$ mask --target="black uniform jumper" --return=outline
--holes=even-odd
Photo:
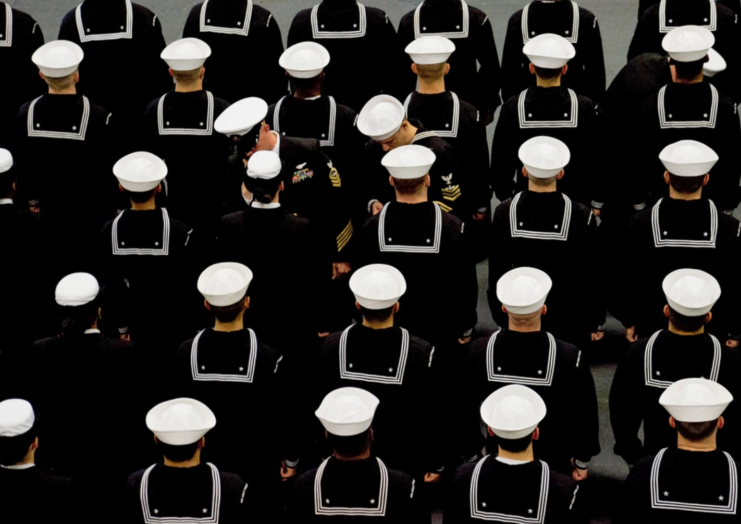
[[[35,524],[42,522],[53,524],[67,523],[66,519],[73,510],[75,499],[72,488],[72,479],[50,473],[37,466],[21,469],[17,466],[8,468],[3,466],[0,469],[0,490],[3,494],[4,503],[0,511],[0,518],[5,522],[17,524]]]

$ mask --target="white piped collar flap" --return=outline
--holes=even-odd
[[[386,376],[364,373],[353,369],[353,364],[348,361],[347,352],[347,339],[349,332],[354,326],[354,324],[345,329],[342,334],[340,340],[339,354],[340,362],[340,378],[344,380],[359,380],[359,381],[402,385],[409,352],[409,332],[405,329],[401,327],[402,338],[398,363],[388,370],[390,375]]]
[[[705,119],[692,121],[677,121],[666,105],[666,94],[667,86],[662,87],[658,94],[658,110],[659,122],[662,129],[673,128],[715,128],[717,117],[719,101],[719,95],[717,90],[712,84],[708,84],[711,92],[711,102],[710,106],[703,115]]]
[[[203,136],[210,136],[213,134],[214,114],[214,98],[211,92],[205,91],[207,98],[206,114],[199,122],[198,127],[188,128],[175,128],[170,126],[170,121],[166,118],[165,111],[165,102],[166,98],[170,93],[163,95],[158,102],[157,114],[159,135],[180,135]]]
[[[702,23],[697,23],[691,24],[713,31],[717,30],[717,9],[715,0],[708,0],[709,8],[708,16],[703,18]],[[666,8],[666,0],[660,0],[659,7],[659,31],[662,33],[668,33],[674,29],[682,26],[674,25],[673,19],[667,19]]]
[[[336,123],[337,115],[337,105],[333,96],[327,96],[330,104],[328,119],[328,125],[326,134],[322,133],[321,137],[312,137],[319,139],[320,146],[324,147],[328,147],[334,146],[335,140]],[[281,132],[280,121],[280,113],[283,102],[288,96],[283,96],[275,106],[273,118],[273,130],[280,135],[286,136],[286,132]],[[321,96],[314,99],[305,99],[308,100],[315,100],[321,98]]]
[[[202,6],[199,21],[199,28],[201,32],[206,32],[226,34],[231,34],[244,36],[248,36],[251,22],[251,18],[253,10],[253,4],[252,0],[247,0],[245,17],[243,21],[236,21],[236,27],[227,27],[211,25],[211,20],[208,15],[208,8],[209,0],[205,0]]]
[[[242,366],[230,373],[221,373],[209,372],[205,365],[200,362],[198,357],[199,353],[199,342],[204,331],[199,332],[194,339],[191,348],[191,373],[194,381],[238,382],[245,383],[252,383],[254,379],[254,375],[256,366],[257,350],[257,339],[253,329],[247,329],[250,338],[249,357],[246,368]]]
[[[323,462],[318,469],[314,483],[314,504],[315,514],[325,516],[340,515],[365,517],[378,516],[385,517],[388,503],[389,477],[387,468],[380,458],[374,458],[378,462],[380,477],[379,489],[377,494],[371,494],[370,507],[335,507],[331,505],[332,495],[322,485],[322,481],[325,469],[330,457]]]
[[[424,1],[416,8],[414,15],[414,27],[415,39],[427,36],[439,36],[451,39],[464,38],[468,38],[469,34],[470,17],[467,3],[463,0],[460,0],[462,11],[462,19],[460,24],[456,24],[456,31],[442,32],[437,33],[427,32],[427,29],[421,21],[421,12]]]
[[[165,208],[161,208],[163,224],[162,229],[162,240],[155,243],[154,247],[137,247],[125,245],[125,240],[119,238],[119,223],[127,210],[119,214],[113,221],[111,238],[113,255],[135,255],[166,256],[169,254],[170,234],[170,221],[168,212]]]
[[[431,129],[430,131],[435,133],[435,135],[444,138],[453,138],[457,137],[459,128],[460,118],[460,101],[457,95],[451,91],[452,100],[453,104],[452,109],[452,113],[450,118],[451,124],[450,128],[442,129]],[[404,110],[408,117],[408,110],[409,104],[414,93],[410,93],[404,103]]]
[[[349,31],[324,31],[324,25],[318,20],[318,14],[319,4],[315,5],[312,10],[310,19],[311,23],[313,39],[340,39],[361,38],[366,35],[367,27],[367,19],[365,5],[356,2],[358,7],[358,23],[353,24],[353,29]]]
[[[43,98],[43,95],[30,102],[27,118],[27,132],[29,137],[37,137],[59,139],[77,140],[84,141],[85,139],[90,117],[90,102],[86,96],[82,96],[83,108],[80,123],[71,127],[71,131],[46,130],[45,126],[37,116],[35,111],[37,102]],[[44,118],[48,115],[41,115]]]
[[[519,192],[513,199],[510,205],[510,233],[513,238],[527,238],[539,240],[547,240],[568,241],[572,211],[572,203],[569,197],[562,193],[564,201],[564,213],[560,224],[554,224],[554,231],[538,231],[525,229],[525,222],[519,217],[517,212],[518,204],[523,192]]]
[[[529,377],[507,374],[507,371],[495,365],[495,346],[497,338],[501,331],[501,329],[492,335],[487,344],[486,361],[488,381],[493,382],[511,384],[518,384],[526,386],[551,386],[554,374],[556,361],[556,342],[554,337],[549,333],[546,332],[549,344],[547,360],[544,367],[541,364],[536,376]],[[532,364],[536,367],[540,365],[537,363]]]
[[[86,28],[82,16],[82,4],[78,5],[75,12],[76,22],[79,37],[81,43],[96,41],[101,41],[125,39],[133,39],[133,8],[131,0],[125,0],[126,16],[125,21],[125,25],[121,26],[121,32],[93,34],[88,26]]]
[[[568,89],[571,104],[570,109],[564,115],[564,120],[532,120],[532,114],[526,109],[526,97],[529,89],[525,89],[519,96],[518,101],[518,108],[519,126],[521,129],[536,128],[574,128],[578,127],[579,108],[578,97],[573,90]]]
[[[432,253],[439,253],[442,234],[442,214],[441,209],[437,203],[434,203],[435,217],[434,231],[430,238],[426,239],[427,245],[407,245],[393,244],[393,234],[386,231],[386,216],[390,203],[387,203],[383,208],[380,214],[379,221],[379,247],[382,252]]]
[[[660,220],[660,207],[663,201],[662,197],[652,208],[651,222],[654,245],[656,248],[668,247],[704,248],[715,249],[718,230],[718,212],[713,200],[708,200],[709,206],[709,230],[705,234],[705,239],[700,240],[676,238],[670,238],[671,231],[662,227]]]
[[[559,35],[564,37],[569,42],[573,44],[578,43],[580,20],[578,4],[572,0],[571,3],[573,7],[573,15],[572,26],[570,30],[566,30],[564,35]],[[521,26],[523,41],[523,45],[528,43],[531,39],[537,35],[534,31],[530,31],[528,22],[529,16],[529,8],[531,4],[527,4],[523,9],[522,13]]]
[[[4,30],[2,34],[0,34],[0,47],[11,47],[13,42],[13,11],[9,4],[5,3],[5,25]]]
[[[659,330],[650,338],[646,346],[644,356],[644,382],[646,386],[667,389],[675,382],[667,380],[662,380],[661,370],[655,367],[653,361],[653,352],[656,340],[663,330]],[[719,340],[712,335],[709,335],[713,344],[713,356],[711,368],[707,375],[707,379],[714,382],[718,381],[721,363],[721,346]]]

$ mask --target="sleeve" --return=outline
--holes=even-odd
[[[118,517],[114,520],[119,524],[129,524],[135,522],[141,522],[143,519],[143,513],[139,494],[142,476],[141,471],[133,474],[127,479],[125,487],[121,495],[122,506],[120,511],[116,512]]]
[[[715,169],[710,178],[715,184],[712,198],[719,208],[724,211],[733,210],[738,206],[741,190],[738,185],[741,177],[741,158],[737,153],[737,147],[741,142],[741,125],[736,105],[732,103],[733,107],[728,109],[725,121],[722,144],[722,151],[718,151],[719,156],[722,160],[722,170]]]
[[[470,476],[468,473],[470,470],[470,466],[464,465],[457,469],[452,480],[446,496],[444,504],[443,517],[445,524],[462,524],[470,522],[470,504],[469,500],[470,482]]]
[[[28,105],[26,103],[15,117],[11,142],[11,151],[13,151],[17,178],[17,197],[22,198],[29,207],[39,206],[43,209],[42,195],[43,191],[43,180],[41,170],[35,169],[31,162],[35,151],[31,151],[31,144],[27,132]]]
[[[655,31],[655,27],[650,24],[649,17],[645,12],[640,18],[638,22],[628,50],[627,60],[628,62],[641,54],[654,51],[663,53],[663,50],[657,50],[651,49],[650,43],[650,35]]]
[[[193,6],[187,18],[182,31],[182,38],[198,38],[200,33],[199,28],[199,20],[200,12],[202,8],[203,3]]]
[[[603,150],[606,144],[610,143],[610,131],[612,124],[607,114],[597,106],[594,110],[592,118],[594,125],[589,128],[589,136],[586,138],[592,143],[588,150],[592,158],[590,165],[599,165],[594,162],[604,157]],[[605,166],[606,170],[594,174],[590,190],[590,206],[595,209],[601,210],[603,207],[608,196],[608,184],[617,178],[612,175],[614,169],[609,166]]]
[[[466,161],[464,171],[469,179],[468,189],[471,193],[471,207],[480,212],[484,212],[491,204],[489,152],[486,130],[482,122],[475,118],[475,112],[472,116],[472,128],[469,136],[458,143],[462,150],[458,156]]]
[[[580,47],[580,51],[586,54],[584,61],[584,72],[585,82],[582,94],[591,98],[596,101],[601,100],[604,95],[606,86],[606,78],[604,56],[601,33],[598,21],[595,16],[592,25],[588,29],[588,38],[584,45]]]
[[[609,396],[610,421],[615,439],[614,453],[620,456],[630,465],[634,464],[637,460],[643,456],[643,445],[638,436],[638,431],[642,422],[642,409],[635,409],[641,405],[640,387],[642,383],[642,376],[641,361],[635,357],[640,353],[636,345],[645,343],[641,341],[634,343],[625,359],[618,366],[614,376]]]
[[[484,457],[482,453],[486,444],[486,440],[482,434],[480,420],[480,403],[472,384],[481,368],[476,364],[480,361],[476,358],[480,351],[484,351],[490,338],[486,337],[473,342],[468,352],[455,367],[449,375],[453,380],[455,386],[454,395],[455,401],[454,405],[459,407],[453,411],[453,419],[451,440],[455,450],[455,457],[460,457],[466,464]]]
[[[262,60],[264,65],[264,69],[260,71],[260,77],[265,84],[265,92],[270,94],[265,101],[269,104],[275,103],[287,93],[287,88],[288,82],[283,69],[279,64],[279,60],[284,51],[282,38],[280,27],[274,17],[271,15],[268,20],[264,38],[260,43]]]
[[[58,37],[59,40],[65,40],[80,44],[79,34],[76,27],[74,10],[67,13],[67,14],[62,21],[59,32]]]
[[[346,262],[352,259],[351,252],[354,248],[353,237],[353,227],[351,218],[350,207],[351,200],[348,195],[347,185],[343,183],[342,176],[325,153],[316,144],[315,163],[322,175],[324,185],[322,202],[318,203],[323,210],[317,223],[321,236],[320,242],[326,245],[327,252],[333,262]]]
[[[490,174],[490,185],[499,200],[504,201],[512,197],[516,186],[516,178],[519,174],[520,164],[517,154],[520,144],[516,143],[519,135],[516,129],[514,109],[509,104],[505,103],[501,110],[498,122],[497,122],[492,143]]]
[[[287,37],[287,46],[290,47],[300,42],[313,40],[308,30],[308,24],[304,23],[304,20],[308,21],[304,11],[300,11],[294,18],[289,29]]]
[[[458,270],[452,274],[459,275],[460,281],[459,289],[460,293],[459,300],[453,303],[461,306],[459,310],[460,314],[458,334],[461,339],[470,336],[477,323],[478,281],[476,270],[476,266],[473,255],[472,239],[470,234],[465,232],[465,224],[461,223],[461,231],[462,237],[461,245],[457,248],[461,251],[457,254],[458,266]]]
[[[574,390],[574,422],[573,427],[578,429],[575,436],[575,444],[574,461],[577,468],[584,469],[588,466],[592,457],[598,455],[600,451],[599,434],[599,411],[595,386],[591,371],[580,351],[576,361],[576,379],[573,384]]]
[[[393,192],[389,185],[388,178],[389,174],[381,164],[377,150],[380,146],[372,140],[368,139],[364,146],[362,154],[362,168],[361,181],[365,196],[364,203],[367,207],[368,214],[371,215],[371,203],[377,201],[384,204],[393,199]]]
[[[505,102],[511,97],[519,93],[527,83],[522,84],[523,73],[522,69],[523,59],[522,48],[523,48],[520,24],[520,18],[516,14],[511,17],[509,21],[503,49],[501,73],[502,73],[502,98]]]
[[[631,470],[625,482],[618,491],[616,511],[613,521],[616,524],[629,524],[637,522],[645,522],[648,518],[643,508],[650,507],[650,474],[653,463],[653,457],[646,457],[636,464]]]
[[[609,250],[612,259],[617,262],[617,267],[623,268],[615,282],[609,301],[611,314],[616,318],[626,327],[635,327],[637,320],[637,314],[640,310],[636,305],[636,301],[641,299],[645,294],[641,291],[646,289],[646,284],[642,281],[645,270],[641,263],[651,254],[645,253],[641,240],[642,221],[647,213],[651,213],[650,209],[641,212],[633,217],[627,228],[613,233],[613,248]]]
[[[23,71],[16,71],[19,81],[22,77],[22,98],[21,102],[25,102],[43,94],[47,89],[46,83],[39,77],[37,68],[32,62],[31,57],[36,50],[44,44],[44,36],[40,25],[34,21],[30,30],[30,34],[25,41],[24,52],[28,58],[25,62]]]
[[[409,56],[405,52],[406,47],[415,39],[412,21],[413,19],[410,13],[401,18],[397,34],[398,50],[402,55],[403,75],[400,79],[401,96],[400,100],[404,100],[405,95],[416,90],[417,78],[410,69],[413,62]]]
[[[509,226],[509,210],[512,203],[501,203],[495,210],[492,226],[491,245],[489,253],[488,278],[489,287],[487,291],[488,303],[493,320],[499,326],[507,326],[507,316],[501,310],[502,305],[496,295],[496,284],[503,275],[513,267],[510,261],[509,244],[510,235]]]
[[[590,332],[603,331],[606,323],[606,300],[604,271],[604,266],[594,261],[594,253],[604,253],[605,246],[601,245],[602,239],[598,230],[597,220],[592,211],[589,210],[587,221],[587,229],[581,257],[585,265],[584,277],[586,286],[585,298],[591,305],[587,310],[588,325]]]
[[[148,93],[146,100],[150,101],[168,91],[172,89],[172,81],[167,68],[163,66],[160,55],[166,46],[161,24],[158,17],[154,15],[151,28],[149,28],[147,41],[145,45],[146,53],[142,58],[141,64],[142,68],[141,78],[146,78],[148,82],[143,82],[138,85],[141,88],[147,89]]]
[[[468,184],[469,180],[474,187],[476,183],[475,173],[466,173],[458,163],[454,149],[445,142],[444,154],[438,154],[430,173],[431,185],[427,192],[430,200],[436,202],[445,211],[454,214],[463,220],[468,220],[471,215],[472,205],[475,200],[472,189]],[[436,190],[435,176],[441,176],[440,180],[439,191]],[[388,177],[384,178],[388,182]]]
[[[478,100],[476,105],[479,110],[488,112],[493,114],[501,102],[499,92],[502,85],[502,75],[491,23],[487,15],[479,32],[478,30],[475,46],[478,61],[480,66],[477,75],[477,95]]]
[[[393,96],[401,100],[409,92],[405,92],[404,83],[403,79],[414,76],[410,68],[406,67],[407,59],[407,55],[397,46],[397,34],[395,28],[385,13],[385,22],[381,28],[376,52],[385,58],[387,70],[382,74],[380,83],[382,92]]]

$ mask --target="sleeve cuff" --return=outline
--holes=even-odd
[[[379,200],[375,199],[373,199],[369,201],[367,205],[367,210],[369,215],[372,215],[372,208],[374,203],[379,202]]]
[[[473,331],[473,327],[463,333],[462,338],[467,338],[471,336]]]
[[[640,211],[646,208],[647,203],[645,201],[639,204],[635,204],[633,207],[635,211]]]
[[[484,214],[486,212],[487,208],[486,206],[482,207],[479,207],[477,210],[478,213],[480,214]]]
[[[38,206],[39,202],[38,200],[28,200],[28,202],[29,206],[34,207],[34,206]]]
[[[575,465],[577,469],[584,470],[588,469],[589,467],[589,462],[583,462],[579,460],[575,459],[574,461],[574,465]]]
[[[118,328],[118,331],[120,335],[128,334],[130,329],[129,326],[125,326],[125,327]]]
[[[605,331],[605,325],[603,324],[597,326],[597,332],[601,332]]]
[[[298,465],[300,460],[298,459],[297,459],[294,461],[293,461],[285,459],[283,461],[287,468],[295,469]]]
[[[591,202],[591,207],[595,209],[601,210],[603,208],[604,204],[603,202],[597,202],[593,200]]]

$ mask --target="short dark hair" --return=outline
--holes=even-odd
[[[150,189],[152,190],[141,192],[136,192],[125,190],[124,191],[128,199],[137,204],[143,204],[149,201],[154,193],[156,188]]]
[[[681,194],[691,194],[696,192],[703,187],[704,175],[692,177],[682,177],[669,173],[670,184],[673,189]]]
[[[703,57],[702,59],[690,62],[679,62],[671,58],[669,63],[675,67],[676,75],[677,79],[686,80],[692,80],[698,77],[703,70],[703,67],[706,61],[706,57]]]
[[[412,179],[402,179],[394,178],[394,187],[397,192],[403,195],[412,195],[418,192],[420,188],[424,185],[427,175],[418,178]]]
[[[167,444],[158,439],[157,442],[159,448],[165,458],[176,463],[188,461],[194,457],[198,449],[200,439],[192,444],[182,445],[173,445]]]
[[[328,442],[334,451],[344,457],[354,457],[363,453],[369,445],[371,427],[369,429],[359,434],[351,436],[339,436],[328,432]]]
[[[290,75],[290,79],[291,85],[294,87],[294,91],[307,91],[313,89],[318,85],[321,84],[321,74],[311,78],[298,78]]]
[[[528,180],[533,183],[533,185],[545,187],[546,186],[550,186],[552,183],[557,182],[558,174],[552,177],[546,178],[541,178],[529,175],[528,173]]]
[[[433,80],[438,78],[444,74],[445,68],[447,61],[442,63],[434,64],[416,64],[417,74],[420,78],[427,80]]]
[[[85,330],[89,329],[98,318],[98,311],[100,303],[100,294],[94,300],[86,304],[78,306],[58,306],[58,311],[57,318],[63,335],[67,336],[82,335]]]
[[[373,310],[360,306],[361,313],[364,318],[371,322],[381,322],[386,320],[393,314],[393,310],[394,306],[377,310]]]
[[[675,419],[676,428],[680,435],[691,442],[699,442],[709,437],[717,429],[718,423],[718,419],[704,422],[680,422]]]
[[[518,453],[523,452],[528,449],[532,441],[532,433],[526,436],[516,439],[505,439],[495,435],[493,438],[497,445],[507,452],[514,453]]]
[[[707,315],[703,315],[695,317],[684,316],[669,306],[669,320],[676,329],[683,332],[692,333],[697,331],[707,324]]]
[[[278,191],[282,179],[281,174],[270,180],[260,179],[255,179],[245,175],[244,180],[245,187],[253,194],[255,201],[266,204],[271,202]]]
[[[37,425],[36,420],[31,428],[23,434],[11,437],[0,437],[0,464],[6,466],[11,466],[23,461],[27,454],[30,447],[38,435]]]
[[[562,74],[562,68],[553,69],[549,68],[543,68],[538,66],[534,66],[535,70],[537,76],[543,79],[552,79],[556,78]]]
[[[233,322],[239,315],[243,308],[243,299],[241,299],[234,304],[227,306],[215,306],[211,304],[211,311],[219,322],[224,323]]]

